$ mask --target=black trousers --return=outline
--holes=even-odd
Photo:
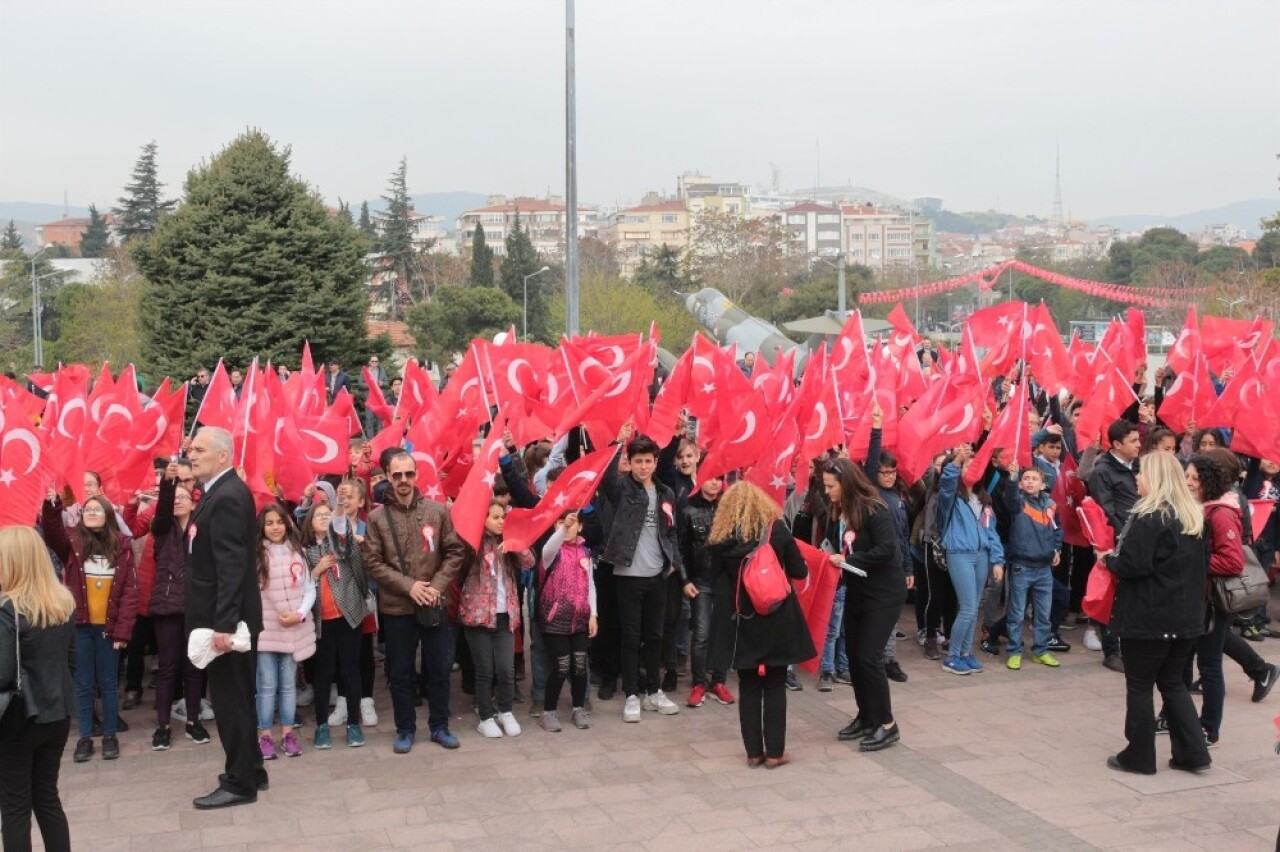
[[[542,637],[546,647],[549,664],[543,704],[544,711],[551,712],[556,711],[564,682],[569,679],[573,708],[584,708],[588,684],[587,655],[589,640],[587,632],[580,632],[568,635],[558,635],[543,632]]]
[[[358,724],[360,720],[359,708],[361,685],[359,660],[361,639],[360,626],[352,628],[344,617],[327,619],[322,622],[315,655],[314,708],[318,725],[328,724],[330,685],[337,682],[339,695],[346,701],[348,724]]]
[[[759,668],[739,669],[739,715],[741,732],[748,757],[754,758],[765,757],[776,758],[782,756],[785,750],[787,702],[785,683],[787,667],[782,666],[765,667],[763,676],[759,672]],[[883,654],[883,642],[880,649]]]
[[[651,577],[615,577],[621,638],[621,666],[624,692],[626,696],[652,694],[661,688],[661,648],[668,580],[660,575]],[[639,672],[642,656],[645,672],[644,683],[640,679]]]
[[[136,619],[131,641],[126,651],[122,654],[126,661],[126,673],[124,691],[142,692],[145,666],[145,656],[156,643],[155,637],[150,617],[139,615]]]
[[[364,633],[361,627],[360,669],[361,689],[361,698],[372,698],[375,678],[374,642],[376,637],[374,633]]]
[[[1169,728],[1172,756],[1175,761],[1188,766],[1203,766],[1211,763],[1198,714],[1182,677],[1195,640],[1161,640],[1125,639],[1122,645],[1126,684],[1126,709],[1125,734],[1129,744],[1117,756],[1124,766],[1142,772],[1156,772],[1154,688],[1159,690],[1164,702],[1164,712]]]
[[[926,547],[927,600],[925,610],[925,621],[926,635],[930,638],[936,638],[939,626],[949,637],[958,611],[958,604],[954,586],[945,569],[941,567],[933,556],[932,547]]]
[[[662,639],[662,662],[664,669],[673,673],[678,669],[678,651],[679,639],[678,630],[683,608],[683,588],[678,571],[667,578]]]
[[[606,563],[598,563],[594,573],[597,596],[597,634],[591,641],[592,669],[600,674],[602,684],[615,683],[621,673],[619,612],[613,567]]]
[[[1095,555],[1091,547],[1074,545],[1063,546],[1061,557],[1061,563],[1069,568],[1068,572],[1070,589],[1069,611],[1080,613],[1087,582],[1088,574],[1096,560]]]
[[[890,724],[894,721],[892,710],[889,685],[884,666],[884,650],[889,638],[896,626],[902,607],[901,603],[860,612],[856,597],[850,589],[847,595],[844,615],[846,648],[850,666],[853,689],[859,717],[872,727]]]
[[[218,735],[225,755],[224,779],[220,786],[234,793],[256,798],[258,778],[263,774],[263,760],[258,744],[255,698],[256,690],[256,653],[229,652],[218,656],[207,667],[210,698],[216,710]],[[328,703],[318,693],[315,701],[319,706]]]
[[[492,718],[498,713],[511,713],[514,696],[514,634],[510,625],[510,617],[506,612],[496,615],[495,628],[475,627],[465,627],[465,636],[475,668],[475,698],[480,720]],[[494,703],[496,692],[496,714]]]
[[[68,823],[58,792],[59,766],[70,731],[70,719],[49,723],[28,723],[16,741],[4,743],[0,750],[0,831],[2,835],[4,852],[28,852],[32,849],[31,834],[31,820],[33,812],[40,830],[45,849],[51,852],[68,852],[71,848]]]
[[[1264,679],[1270,672],[1270,665],[1254,651],[1252,644],[1244,639],[1237,633],[1228,630],[1225,641],[1224,650],[1225,655],[1237,663],[1251,680],[1258,681]]]

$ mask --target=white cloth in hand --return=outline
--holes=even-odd
[[[191,631],[188,641],[188,658],[198,669],[204,669],[217,657],[222,653],[214,649],[213,644],[214,630],[207,628],[198,628]],[[243,653],[250,651],[252,646],[249,630],[246,624],[242,621],[237,624],[236,630],[232,637],[232,650]]]

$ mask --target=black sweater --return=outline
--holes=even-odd
[[[855,612],[863,612],[890,606],[899,606],[905,601],[906,587],[896,525],[889,509],[880,509],[870,514],[856,531],[854,542],[845,559],[848,563],[867,572],[868,576],[864,578],[847,571],[843,572],[848,594],[846,609]],[[842,551],[839,523],[834,520],[828,524],[826,541],[836,553]]]
[[[1184,534],[1176,517],[1149,513],[1133,516],[1117,552],[1107,561],[1118,582],[1109,628],[1122,639],[1186,639],[1198,637],[1204,632],[1205,600],[1208,554],[1205,536],[1195,537]]]

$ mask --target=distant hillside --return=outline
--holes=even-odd
[[[977,234],[997,230],[1019,220],[1019,217],[994,211],[959,213],[946,210],[934,211],[921,214],[932,221],[937,231],[968,234]]]
[[[1123,230],[1138,231],[1157,226],[1169,226],[1188,233],[1197,231],[1207,226],[1217,224],[1234,224],[1246,229],[1252,238],[1261,235],[1260,220],[1274,216],[1280,211],[1280,198],[1265,198],[1237,202],[1217,208],[1173,216],[1142,214],[1121,215],[1094,220],[1093,224],[1109,225]]]
[[[458,216],[467,210],[483,207],[488,197],[486,194],[464,191],[436,192],[411,195],[415,210],[425,215],[439,215],[444,217],[448,226],[451,230]],[[380,197],[368,201],[371,212],[381,211],[386,207],[385,203]],[[359,215],[359,203],[352,204],[353,215]]]
[[[64,218],[64,209],[62,205],[16,201],[12,202],[6,202],[0,201],[0,221],[6,222],[11,219],[41,224]],[[66,208],[66,215],[72,217],[85,217],[89,215],[87,208],[73,207]]]

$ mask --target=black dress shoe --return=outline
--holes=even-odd
[[[257,777],[256,782],[256,788],[258,792],[266,792],[269,788],[269,780],[268,775],[265,769],[256,770]],[[218,775],[218,780],[220,785],[226,782],[226,775],[223,773]]]
[[[1108,768],[1117,771],[1142,775],[1156,775],[1155,770],[1147,771],[1143,771],[1125,766],[1118,757],[1114,755],[1107,758],[1106,764]]]
[[[896,724],[891,729],[882,725],[878,727],[862,740],[859,744],[859,750],[865,752],[872,752],[886,749],[900,741],[900,732]]]
[[[837,736],[839,741],[849,741],[862,738],[873,732],[875,727],[865,722],[861,717],[857,717],[838,732]]]
[[[1201,773],[1206,771],[1211,767],[1211,762],[1198,765],[1183,764],[1171,758],[1168,763],[1169,767],[1172,769],[1194,773]]]
[[[220,787],[208,795],[194,799],[193,804],[197,809],[204,810],[217,809],[256,802],[256,793],[252,795],[242,795]]]

